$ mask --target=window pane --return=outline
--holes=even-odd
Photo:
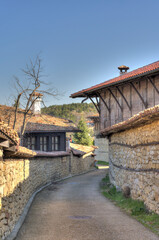
[[[55,151],[58,151],[58,144],[55,144]]]
[[[42,144],[42,137],[40,137],[40,144]]]
[[[48,143],[47,142],[47,137],[44,137],[44,144]]]
[[[52,149],[50,150],[54,151],[55,150],[54,147],[54,137],[52,137]]]
[[[35,137],[32,137],[32,144],[35,144]]]
[[[30,150],[31,146],[31,138],[29,136],[27,139],[27,146]]]
[[[44,145],[44,151],[47,151],[47,145]]]

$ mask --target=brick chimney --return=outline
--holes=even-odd
[[[42,98],[43,94],[36,92],[34,92],[33,99],[32,99],[34,102],[31,109],[33,114],[37,115],[41,114],[41,106]]]
[[[122,75],[128,72],[126,71],[130,68],[124,65],[121,66],[117,68],[120,70],[120,75]]]

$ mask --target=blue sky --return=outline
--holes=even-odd
[[[159,0],[153,0],[149,1],[143,0],[134,1],[126,0],[44,0],[0,0],[0,87],[1,91],[0,98],[0,104],[13,104],[9,98],[15,91],[13,84],[15,75],[22,79],[24,78],[20,69],[24,68],[29,59],[34,59],[39,52],[43,62],[44,72],[46,81],[51,83],[63,94],[58,100],[51,97],[46,97],[46,105],[80,102],[80,99],[70,99],[69,96],[72,93],[110,79],[119,75],[117,67],[123,64],[129,66],[131,70],[159,60],[159,33],[158,29],[159,21]]]

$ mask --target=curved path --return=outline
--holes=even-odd
[[[92,172],[66,180],[57,184],[52,185],[37,195],[29,211],[29,213],[22,227],[17,236],[16,240],[159,240],[159,238],[135,220],[123,213],[119,208],[115,206],[100,193],[99,184],[100,180],[105,176],[105,171],[100,170]]]

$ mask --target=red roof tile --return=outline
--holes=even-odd
[[[133,78],[140,77],[138,76],[146,75],[152,72],[156,72],[159,71],[159,61],[153,63],[137,69],[112,79],[96,85],[86,89],[84,89],[71,95],[70,97],[74,98],[78,97],[82,97],[86,96],[83,94],[86,93],[92,92],[96,90],[101,89],[105,87],[117,84],[121,82],[129,80]]]

